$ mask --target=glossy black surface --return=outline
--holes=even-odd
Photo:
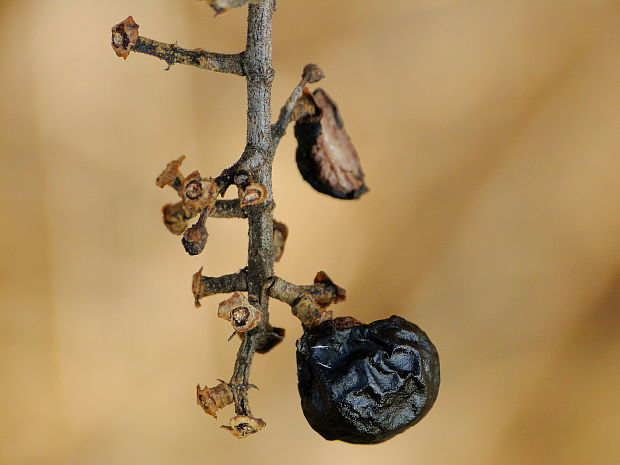
[[[310,425],[324,438],[330,440],[340,440],[351,443],[368,444],[383,442],[418,422],[431,408],[437,396],[440,382],[439,359],[436,349],[425,333],[416,325],[398,316],[393,316],[386,319],[338,330],[333,322],[329,321],[305,333],[297,342],[297,359],[298,385],[303,412]]]

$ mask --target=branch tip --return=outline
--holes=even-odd
[[[139,25],[134,20],[132,16],[128,16],[125,20],[115,25],[112,29],[112,39],[111,44],[117,56],[126,59],[129,55],[131,48],[136,45],[138,38],[138,33]]]

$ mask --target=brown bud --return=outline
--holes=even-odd
[[[240,186],[238,188],[238,193],[240,201],[240,206],[245,207],[251,205],[258,204],[264,201],[267,196],[267,192],[266,188],[263,184],[257,183],[251,183],[244,187]]]
[[[126,19],[112,28],[112,41],[111,43],[116,55],[125,59],[128,57],[131,49],[137,42],[139,25],[133,20],[132,16],[128,16]]]
[[[273,237],[274,257],[274,261],[277,262],[280,260],[283,254],[286,240],[289,232],[287,226],[283,223],[273,220]]]
[[[245,295],[238,293],[234,293],[230,298],[223,301],[219,304],[218,311],[218,317],[230,321],[236,332],[246,332],[256,327],[261,322],[263,314],[259,309],[251,305]]]
[[[216,182],[210,178],[202,178],[197,170],[195,171],[186,177],[181,188],[181,195],[186,205],[195,212],[198,212],[214,205],[218,192],[218,187]]]
[[[183,202],[179,202],[175,204],[167,204],[163,206],[162,211],[164,224],[173,234],[180,235],[185,231],[188,225],[188,221],[194,216],[193,212],[189,211]]]
[[[242,439],[259,431],[267,425],[262,419],[244,415],[239,415],[234,417],[230,421],[229,426],[222,425],[222,428],[228,430],[237,438]]]
[[[298,143],[296,154],[297,165],[303,178],[317,191],[341,199],[357,199],[368,190],[364,183],[364,176],[358,155],[345,129],[337,107],[323,89],[317,89],[311,95],[316,110],[314,114],[298,119],[295,125],[295,133]]]
[[[216,412],[226,406],[232,403],[234,398],[230,387],[226,382],[222,381],[217,386],[210,388],[206,386],[202,389],[199,383],[196,388],[197,402],[203,409],[208,414],[216,418],[217,418]]]
[[[302,74],[302,78],[308,83],[315,83],[319,81],[325,77],[324,73],[318,65],[314,64],[307,64],[304,68]]]
[[[184,180],[184,176],[180,173],[179,169],[182,163],[185,158],[185,155],[181,155],[179,158],[168,163],[168,164],[162,173],[158,177],[156,181],[156,185],[163,188],[168,185],[172,186],[176,191],[180,188]]]
[[[196,224],[186,230],[182,239],[182,243],[187,253],[192,256],[200,254],[204,249],[209,235],[206,228],[203,223],[199,220]]]

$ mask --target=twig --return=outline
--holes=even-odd
[[[301,297],[305,295],[311,296],[316,303],[320,306],[327,306],[345,299],[346,295],[345,290],[336,285],[328,278],[317,282],[315,279],[315,284],[311,285],[297,285],[289,282],[279,277],[274,277],[272,283],[268,289],[269,295],[274,298],[292,306],[296,304]],[[327,276],[323,273],[319,273],[316,277],[323,276]]]
[[[169,68],[174,64],[183,64],[217,72],[228,73],[243,76],[245,73],[242,65],[244,53],[230,54],[225,54],[210,52],[200,49],[191,50],[180,47],[175,44],[168,44],[138,35],[139,26],[130,15],[123,21],[115,25],[112,29],[112,46],[117,56],[127,58],[132,51],[153,56],[165,61]]]
[[[216,200],[214,207],[208,214],[209,217],[218,218],[247,218],[245,213],[240,206],[239,199],[233,199],[229,200]]]
[[[247,282],[247,274],[245,269],[233,274],[230,274],[217,277],[202,276],[202,267],[198,272],[194,274],[192,282],[192,289],[195,299],[195,306],[200,307],[199,299],[209,296],[223,293],[242,292],[247,291],[248,287]]]
[[[317,65],[311,64],[307,64],[304,68],[300,82],[294,89],[281,109],[277,122],[272,125],[273,142],[276,147],[280,140],[286,133],[286,129],[290,122],[297,102],[305,86],[309,83],[314,83],[324,78],[324,73]]]
[[[182,64],[196,67],[207,70],[223,73],[227,73],[242,76],[244,75],[242,64],[243,53],[231,54],[225,54],[210,52],[200,49],[187,49],[180,47],[175,44],[169,44],[161,42],[145,37],[139,36],[136,43],[131,49],[131,51],[150,55],[158,58],[166,62],[169,67],[175,64]]]

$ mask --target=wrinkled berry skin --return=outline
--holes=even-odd
[[[415,424],[430,410],[437,396],[440,382],[439,358],[436,349],[425,333],[416,325],[398,316],[372,322],[371,324],[339,328],[338,321],[327,321],[317,327],[307,330],[297,342],[297,361],[298,385],[303,412],[311,427],[326,439],[359,444],[373,444],[385,441]]]

